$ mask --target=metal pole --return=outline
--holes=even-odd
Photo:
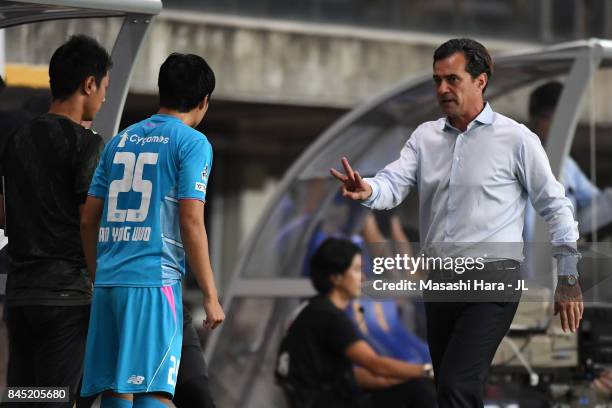
[[[6,59],[5,38],[5,31],[4,29],[0,29],[0,76],[2,76],[5,80],[6,78]]]
[[[114,45],[111,56],[114,64],[110,74],[110,83],[106,97],[107,102],[103,105],[94,122],[93,127],[106,141],[117,133],[124,106],[135,61],[151,25],[152,15],[128,14],[125,18]]]
[[[582,100],[588,89],[588,86],[599,66],[602,58],[602,50],[601,45],[594,41],[589,43],[589,48],[577,56],[566,81],[556,110],[553,119],[546,148],[553,173],[559,180],[562,176],[563,163],[569,154],[578,120]],[[548,228],[542,218],[537,218],[535,233],[535,242],[543,243],[550,242]],[[552,259],[548,253],[543,252],[535,257],[535,270],[552,271]],[[555,277],[551,276],[554,282]]]
[[[552,41],[553,37],[552,30],[552,5],[551,0],[541,0],[540,5],[540,34],[542,42],[548,42]]]

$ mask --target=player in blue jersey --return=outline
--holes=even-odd
[[[186,257],[203,292],[206,315],[205,327],[214,329],[226,318],[219,303],[209,258],[207,236],[204,224],[204,205],[207,185],[212,165],[212,148],[204,135],[194,129],[204,118],[215,82],[213,72],[201,57],[189,54],[171,54],[161,67],[159,76],[160,110],[157,114],[122,131],[107,144],[95,173],[81,220],[81,232],[87,265],[95,288],[87,342],[83,383],[81,394],[86,396],[104,392],[101,407],[166,407],[174,393],[180,358],[182,327],[181,279],[184,275]]]

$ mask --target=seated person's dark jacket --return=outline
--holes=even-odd
[[[354,376],[352,363],[345,353],[350,345],[361,339],[356,327],[344,312],[336,307],[327,296],[317,296],[312,299],[293,321],[281,343],[277,363],[276,378],[289,395],[296,407],[333,407],[356,406],[360,392]]]

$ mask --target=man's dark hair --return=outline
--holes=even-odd
[[[463,53],[466,59],[466,71],[470,74],[473,79],[483,73],[487,74],[488,80],[492,79],[493,69],[493,62],[489,53],[485,47],[477,41],[467,38],[456,38],[447,41],[441,45],[435,50],[433,60],[434,63],[440,60],[445,59],[458,52]],[[486,85],[482,92],[484,93],[486,89]]]
[[[204,59],[198,55],[188,54],[172,53],[161,66],[158,79],[160,107],[174,109],[180,112],[188,112],[196,107],[206,96],[210,97],[215,87],[215,76],[213,71]]]
[[[310,267],[310,277],[313,285],[319,294],[328,294],[333,287],[330,277],[334,275],[342,275],[350,266],[355,255],[361,253],[361,249],[355,244],[349,240],[336,238],[327,238],[320,246],[311,258]]]
[[[93,38],[83,35],[75,35],[55,51],[50,61],[49,67],[50,85],[53,100],[65,100],[75,93],[86,78],[93,76],[98,87],[102,80],[106,75],[112,66],[112,61],[107,51]]]
[[[551,113],[555,110],[561,94],[563,86],[559,81],[550,81],[536,88],[531,94],[529,100],[529,116],[532,118],[536,118]]]

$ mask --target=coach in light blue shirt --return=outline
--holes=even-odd
[[[412,134],[401,151],[399,158],[377,173],[375,177],[364,179],[353,169],[346,158],[342,158],[345,174],[331,168],[332,174],[341,181],[344,196],[356,200],[373,209],[386,209],[398,206],[414,186],[419,190],[421,243],[426,247],[441,244],[476,243],[479,248],[487,247],[487,261],[485,271],[514,270],[522,259],[521,248],[526,203],[529,198],[538,212],[548,223],[561,275],[556,293],[555,311],[560,311],[563,330],[576,331],[583,309],[581,293],[577,280],[576,264],[580,254],[575,250],[578,231],[570,202],[565,196],[563,187],[553,176],[547,157],[538,138],[526,127],[494,111],[484,99],[484,92],[492,73],[492,60],[485,47],[471,39],[453,39],[441,45],[434,53],[433,76],[439,104],[446,117],[419,126]],[[509,327],[517,307],[517,302],[427,302],[426,306],[429,344],[435,373],[439,408],[483,406],[484,381],[495,351]]]

